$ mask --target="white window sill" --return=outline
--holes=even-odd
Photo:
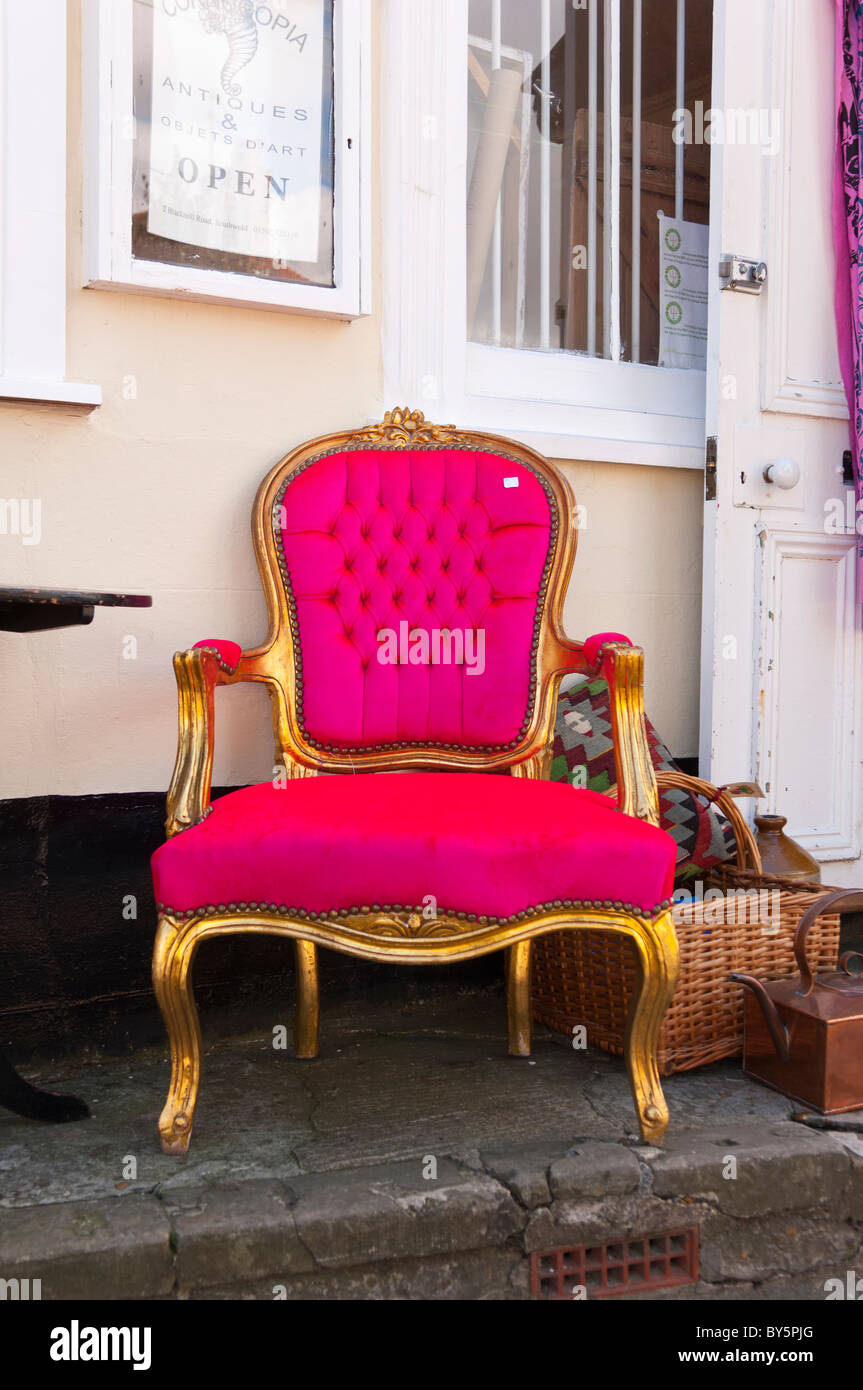
[[[703,423],[652,416],[646,413],[623,413],[572,407],[546,413],[540,405],[526,411],[520,402],[484,401],[467,397],[459,410],[426,411],[435,419],[454,420],[460,427],[495,434],[521,442],[548,458],[704,470],[704,444]]]
[[[705,465],[704,420],[652,415],[645,411],[616,411],[505,400],[451,392],[443,400],[397,399],[389,393],[386,400],[387,409],[397,405],[422,408],[426,418],[436,424],[452,424],[467,431],[474,430],[517,441],[552,459],[703,470]]]
[[[77,404],[95,406],[102,404],[102,389],[100,385],[92,383],[33,378],[5,378],[0,375],[0,400],[10,399]]]
[[[513,439],[532,448],[547,458],[588,462],[629,464],[698,470],[704,470],[704,446],[669,445],[648,441],[609,439],[594,436],[562,435],[515,429],[508,432]]]

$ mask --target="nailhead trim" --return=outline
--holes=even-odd
[[[230,675],[235,674],[239,661],[236,666],[231,666],[226,663],[217,649],[209,646],[203,646],[194,648],[194,650],[209,654],[215,658],[220,669]]]
[[[215,905],[209,904],[186,910],[178,910],[162,903],[157,903],[158,913],[182,920],[205,916],[253,913],[263,915],[324,921],[359,915],[423,912],[424,904],[412,906],[406,904],[341,907],[315,911],[272,903],[230,903]],[[437,908],[437,916],[477,922],[482,925],[505,925],[543,915],[551,911],[568,909],[609,911],[615,910],[653,919],[672,906],[673,899],[662,900],[652,909],[644,909],[634,904],[608,900],[567,899],[544,902],[504,917],[470,914],[454,908]]]
[[[281,485],[274,500],[271,519],[279,569],[287,593],[295,673],[295,708],[300,732],[308,746],[320,751],[345,754],[383,753],[405,749],[427,749],[449,751],[491,753],[516,749],[525,737],[530,726],[537,685],[536,662],[542,631],[542,618],[549,576],[556,549],[559,530],[559,514],[551,485],[532,464],[514,455],[477,444],[450,442],[409,447],[411,452],[429,452],[456,448],[465,452],[484,452],[509,461],[528,470],[540,484],[548,499],[550,516],[549,543],[537,591],[534,630],[530,651],[528,702],[524,718],[517,736],[507,743],[491,744],[480,747],[441,742],[401,740],[375,746],[361,745],[342,747],[314,739],[308,734],[303,718],[303,673],[295,601],[277,516],[287,487],[304,471],[327,456],[366,450],[403,454],[406,447],[388,448],[374,442],[362,442],[332,447],[312,457],[291,472]]]

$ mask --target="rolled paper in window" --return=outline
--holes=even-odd
[[[513,69],[497,68],[492,70],[467,201],[467,325],[469,334],[474,321],[493,232],[497,204],[500,194],[513,125],[521,91],[521,74]]]

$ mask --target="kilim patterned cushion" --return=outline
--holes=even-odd
[[[615,792],[615,769],[607,682],[576,677],[570,679],[559,697],[550,778],[610,795]],[[702,872],[736,855],[732,824],[714,807],[707,807],[689,792],[681,789],[665,789],[660,792],[660,824],[674,839],[678,846],[675,883],[679,885],[700,876]],[[654,765],[659,770],[678,769],[677,765],[650,722],[646,719],[647,735]]]

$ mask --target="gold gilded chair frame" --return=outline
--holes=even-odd
[[[253,541],[269,614],[268,637],[230,668],[215,649],[195,648],[173,657],[179,697],[179,739],[176,763],[168,795],[166,831],[169,837],[203,820],[209,813],[213,752],[215,687],[246,681],[264,682],[270,698],[277,764],[283,764],[289,777],[311,776],[320,771],[353,773],[405,769],[504,771],[523,778],[548,775],[559,681],[569,671],[605,678],[609,684],[619,806],[623,812],[658,825],[658,794],[643,721],[643,651],[620,643],[606,643],[591,664],[581,644],[565,637],[560,616],[577,544],[573,499],[567,481],[532,449],[501,437],[427,423],[420,412],[394,410],[377,426],[323,436],[292,451],[274,467],[259,488],[253,508]],[[484,750],[459,747],[385,746],[342,754],[306,738],[297,709],[303,705],[293,656],[298,630],[281,570],[274,517],[287,477],[322,454],[340,448],[428,449],[444,446],[503,454],[524,464],[542,481],[552,509],[552,554],[539,600],[540,620],[534,644],[530,710],[521,736],[505,749]],[[669,1120],[655,1058],[660,1028],[678,976],[677,941],[667,904],[651,918],[624,902],[585,903],[554,902],[510,920],[442,914],[430,922],[418,913],[393,911],[374,904],[336,913],[288,916],[274,904],[216,904],[196,915],[175,915],[160,905],[153,965],[154,988],[170,1040],[172,1067],[169,1095],[158,1124],[163,1148],[178,1155],[188,1150],[201,1073],[201,1037],[190,977],[195,952],[204,939],[233,932],[281,934],[295,939],[298,1005],[294,1033],[297,1056],[317,1056],[319,1011],[316,950],[319,944],[363,958],[417,964],[468,959],[506,948],[509,1053],[528,1056],[531,1036],[530,993],[531,938],[554,929],[601,929],[626,935],[634,945],[638,977],[626,1033],[626,1060],[643,1140],[660,1144]]]

